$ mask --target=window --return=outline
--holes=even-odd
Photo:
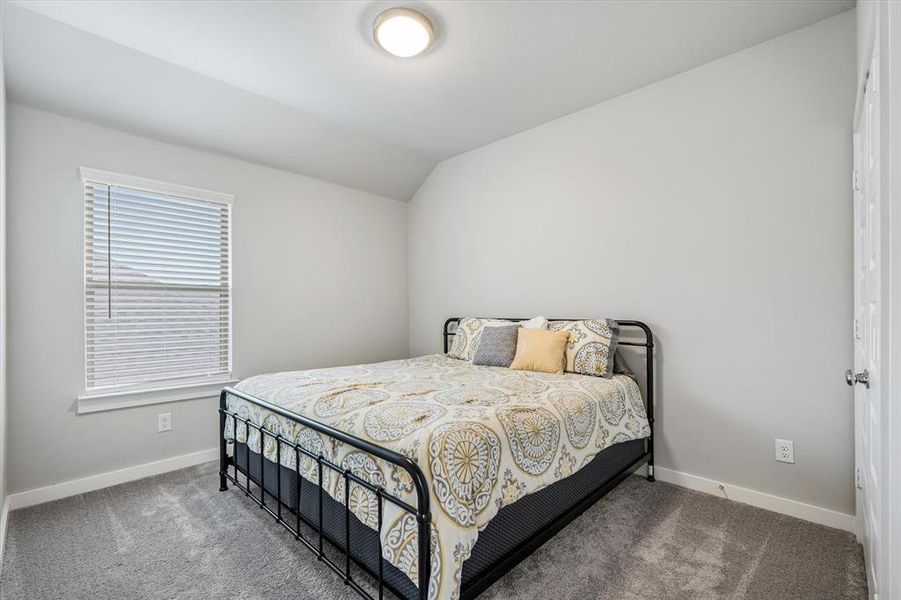
[[[83,168],[85,215],[85,383],[88,396],[132,390],[168,389],[226,380],[231,374],[231,291],[230,248],[231,196]]]

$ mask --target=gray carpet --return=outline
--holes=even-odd
[[[282,599],[355,598],[340,580],[262,511],[233,490],[219,494],[216,465],[212,463],[11,513],[6,554],[0,579],[0,599],[205,599],[209,598]],[[850,534],[658,482],[652,484],[633,476],[483,594],[486,599],[523,598],[649,599],[715,598],[810,599],[867,598],[862,550]]]

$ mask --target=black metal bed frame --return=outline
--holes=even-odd
[[[383,505],[386,500],[413,516],[417,522],[418,596],[420,600],[428,599],[431,570],[431,527],[430,498],[427,480],[418,464],[408,457],[232,388],[224,387],[220,394],[219,421],[220,451],[220,491],[227,491],[229,481],[286,529],[363,598],[375,599],[352,575],[352,563],[376,580],[379,600],[383,598],[385,588],[400,597],[404,596],[384,579],[384,560],[380,548],[377,573],[353,555],[350,522],[351,514],[349,498],[351,481],[375,494],[377,501],[378,541],[383,527]],[[314,452],[227,409],[228,395],[238,397],[327,437],[355,448],[404,469],[411,476],[417,499],[415,507],[327,459],[322,453]],[[616,486],[643,464],[648,464],[647,480],[654,482],[653,412],[654,408],[653,335],[646,323],[633,320],[618,320],[619,327],[639,329],[644,335],[644,341],[620,340],[617,345],[644,347],[646,364],[644,392],[647,418],[651,429],[643,454],[550,524],[500,559],[461,590],[460,600],[469,600],[476,597]],[[325,468],[334,472],[344,481],[344,540],[339,540],[323,530],[323,476]],[[236,456],[229,456],[225,431],[228,417],[234,419],[233,435],[237,446],[238,423],[242,423],[249,442],[250,429],[258,430],[260,436],[259,477],[252,477],[250,465],[251,455],[248,445],[246,469],[239,466]],[[302,514],[300,497],[305,476],[301,473],[301,455],[316,462],[317,483],[307,482],[318,487],[318,519],[314,520]],[[295,464],[294,493],[295,502],[292,507],[282,499],[282,447],[294,453]],[[276,494],[267,491],[264,468],[266,436],[274,440],[276,451]],[[448,329],[452,324],[459,325],[460,316],[445,320],[443,331],[444,353],[448,352],[449,340],[457,331]],[[324,552],[324,542],[341,552],[345,559],[342,567]],[[301,532],[301,522],[314,531],[312,538]],[[275,510],[267,502],[267,495],[275,501]],[[520,318],[501,318],[500,320],[526,321]],[[259,496],[252,490],[252,484],[259,489]],[[552,319],[559,321],[572,321],[577,319]],[[239,474],[244,474],[244,483],[240,481]]]

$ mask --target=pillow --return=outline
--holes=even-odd
[[[509,321],[493,319],[481,319],[468,317],[460,320],[456,329],[452,345],[448,353],[450,357],[472,362],[483,329],[486,324],[499,325],[510,325]]]
[[[634,378],[636,377],[633,371],[631,370],[626,362],[621,349],[617,348],[614,354],[614,363],[613,372],[617,375],[626,375]]]
[[[553,331],[565,331],[569,333],[569,340],[567,344],[564,371],[607,378],[613,376],[613,365],[619,329],[618,325],[615,321],[608,319],[602,320],[554,321],[549,322],[549,329]]]
[[[536,371],[550,373],[562,374],[569,332],[519,328],[518,333],[516,351],[514,359],[510,366],[511,369]]]
[[[503,325],[495,325],[487,324],[483,329],[479,343],[473,358],[473,364],[477,365],[501,367],[509,367],[515,357],[517,346],[517,337],[519,326],[515,324]]]
[[[519,322],[519,326],[524,328],[531,329],[548,329],[548,321],[544,316],[539,316],[528,320]]]

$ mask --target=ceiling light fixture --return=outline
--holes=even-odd
[[[377,45],[387,52],[395,56],[405,58],[416,56],[426,51],[432,44],[435,34],[435,30],[430,20],[423,14],[412,9],[399,7],[389,9],[379,14],[373,25],[373,36]]]

